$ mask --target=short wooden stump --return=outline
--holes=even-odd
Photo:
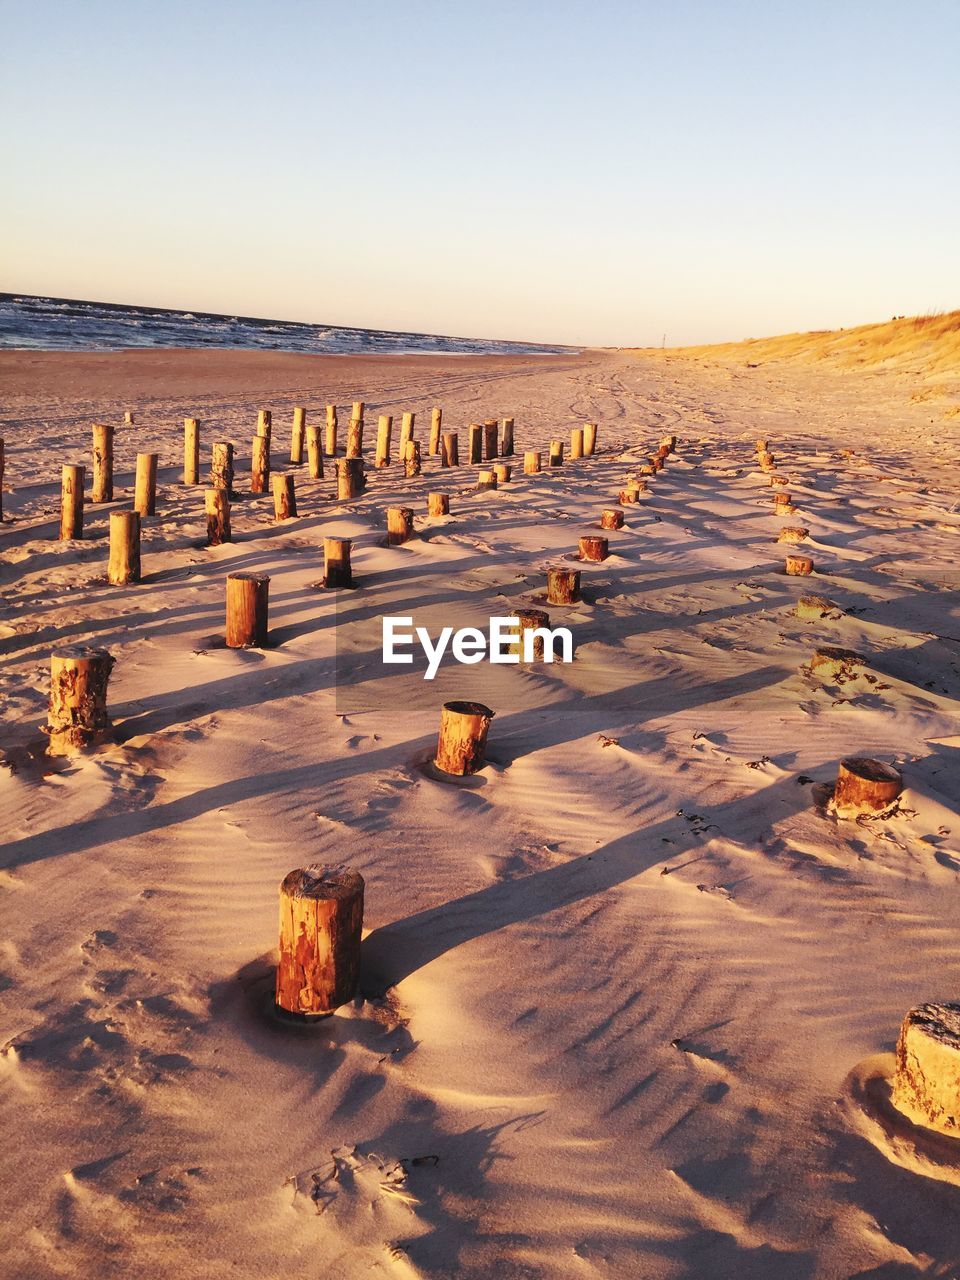
[[[902,776],[896,768],[884,762],[868,757],[849,757],[840,762],[834,792],[833,803],[837,812],[843,816],[882,811],[892,804],[902,792]]]
[[[608,530],[618,530],[623,528],[624,522],[624,516],[621,510],[613,509],[604,509],[601,514],[601,527]]]
[[[436,768],[442,772],[457,776],[463,776],[478,772],[485,765],[485,751],[489,725],[495,713],[482,703],[469,701],[453,701],[443,704],[437,749],[434,762]]]
[[[911,1009],[904,1019],[897,1044],[892,1096],[893,1105],[914,1123],[955,1137],[960,1136],[960,1003],[926,1003]]]
[[[802,555],[788,555],[785,560],[785,573],[789,576],[809,576],[813,571],[814,565],[811,557]]]
[[[355,997],[359,978],[364,888],[364,880],[358,872],[342,867],[314,867],[291,871],[280,885],[279,936],[279,959],[276,975],[275,998],[277,1009],[304,1020],[327,1016]]]

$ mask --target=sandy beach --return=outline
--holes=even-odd
[[[864,1101],[863,1079],[888,1075],[900,1020],[913,1004],[956,998],[956,896],[960,871],[960,631],[958,583],[960,447],[937,372],[600,351],[560,356],[367,358],[169,350],[109,354],[0,352],[4,478],[0,615],[2,738],[0,1009],[3,1277],[361,1277],[812,1280],[956,1275],[960,1256],[960,1163],[916,1149]],[[583,601],[549,612],[577,641],[573,664],[443,669],[436,681],[378,663],[373,639],[382,614],[483,618],[542,601],[546,566],[568,557],[665,433],[678,447],[610,539],[610,558],[582,567]],[[344,862],[367,881],[362,995],[320,1026],[283,1026],[272,1016],[278,885],[288,870]],[[109,694],[117,744],[63,760],[43,755],[51,651],[65,644],[103,645],[116,658]],[[329,460],[324,481],[287,466],[293,406],[319,422],[325,403],[366,401],[368,486],[361,498],[340,504]],[[465,444],[467,423],[514,416],[517,455],[511,484],[477,493],[474,467],[441,470],[425,448],[432,405]],[[202,489],[181,484],[183,417],[201,419],[203,477],[214,439],[237,441],[234,542],[207,549]],[[143,521],[143,582],[116,588],[105,581],[109,511],[129,504],[136,453],[159,452],[158,514]],[[116,502],[87,507],[83,541],[57,542],[61,463],[89,463],[92,423],[115,423]],[[485,769],[459,784],[430,773],[442,701],[480,696],[495,710]],[[825,806],[840,758],[871,755],[901,768],[906,789],[892,814],[841,821]],[[243,652],[223,647],[224,576],[238,568],[269,572],[271,646]],[[249,495],[250,444],[259,407],[272,409],[274,469],[295,471],[299,518],[275,525],[271,497]],[[424,474],[371,466],[377,414],[416,410]],[[589,420],[599,425],[597,455],[526,477],[521,457]],[[353,538],[355,592],[320,591],[323,534]],[[782,518],[755,460],[754,440],[767,437],[796,511]],[[823,644],[854,650],[863,662],[839,683],[806,666]],[[786,577],[781,526],[804,526],[813,577]],[[417,537],[399,548],[385,545],[385,506],[412,506]],[[839,606],[814,623],[795,617],[796,598],[815,592]],[[427,518],[426,494],[450,492],[451,516]]]

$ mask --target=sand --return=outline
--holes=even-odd
[[[7,461],[0,620],[3,722],[0,990],[3,1277],[727,1277],[953,1276],[960,1259],[960,1189],[897,1143],[869,1111],[867,1079],[883,1082],[903,1013],[917,1002],[956,999],[956,910],[960,849],[957,441],[906,374],[733,365],[605,353],[546,358],[317,358],[202,352],[0,355]],[[488,493],[470,493],[471,471],[373,474],[364,498],[338,506],[332,482],[297,479],[301,518],[275,527],[269,497],[234,505],[234,544],[204,550],[201,492],[179,485],[182,417],[202,418],[205,467],[212,439],[236,438],[243,490],[257,407],[273,407],[275,461],[288,445],[291,408],[362,397],[375,414],[417,409],[423,439],[433,403],[458,428],[511,413],[520,452],[591,418],[600,424],[599,455]],[[443,670],[435,682],[379,664],[375,629],[383,612],[482,618],[542,597],[545,565],[569,553],[663,433],[677,434],[678,450],[616,533],[607,562],[583,566],[584,602],[550,613],[575,631],[577,658],[570,666]],[[279,881],[294,866],[345,861],[367,879],[364,998],[315,1029],[282,1028],[270,1016]],[[160,450],[159,515],[145,522],[141,585],[105,585],[107,509],[90,507],[83,543],[54,542],[60,462],[87,459],[92,420],[121,421],[132,407],[137,425],[117,428],[118,504],[125,503],[137,449]],[[104,644],[117,658],[110,694],[119,744],[63,763],[41,755],[50,651],[60,642]],[[460,786],[430,774],[440,703],[457,692],[494,708],[487,768]],[[838,821],[825,806],[839,758],[868,754],[902,767],[906,788],[897,811],[868,821]],[[270,572],[272,648],[243,654],[222,648],[224,575],[236,567]],[[317,592],[323,532],[355,537],[356,592]],[[823,683],[804,666],[824,643],[865,654],[867,667],[844,684]],[[752,459],[754,438],[768,437],[798,511],[782,520]],[[814,578],[785,577],[780,525],[806,525]],[[383,546],[387,501],[414,506],[419,537],[399,549]],[[792,615],[796,597],[815,590],[845,610],[812,624]],[[427,491],[451,492],[451,518],[425,519]]]

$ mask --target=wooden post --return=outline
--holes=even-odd
[[[421,474],[421,465],[420,442],[414,439],[410,439],[406,442],[404,457],[405,478],[413,478]]]
[[[113,475],[114,429],[112,424],[97,424],[93,425],[93,457],[91,502],[96,503],[112,502],[114,496]]]
[[[77,465],[66,464],[62,466],[60,540],[69,540],[83,538],[83,522],[85,467]]]
[[[154,453],[138,453],[136,461],[134,508],[142,517],[155,516],[156,496],[156,483],[158,455]]]
[[[454,432],[442,432],[441,467],[459,467],[458,433]]]
[[[562,441],[555,439],[550,442],[549,463],[550,467],[558,467],[563,465],[563,459],[564,447]]]
[[[279,961],[276,972],[275,1003],[280,1014],[306,1021],[327,1016],[354,998],[359,981],[364,890],[364,880],[358,872],[342,867],[313,867],[291,871],[280,884],[279,937]]]
[[[184,452],[183,483],[187,485],[199,485],[199,459],[200,427],[199,420],[195,418],[184,418]]]
[[[135,421],[134,412],[130,410],[126,410],[124,414],[124,423],[127,425],[133,425]]]
[[[780,529],[777,542],[782,543],[798,544],[805,540],[809,535],[809,529],[797,526],[787,526]]]
[[[356,401],[352,403],[351,416],[351,421],[358,421],[362,423],[364,421],[365,405],[364,401]]]
[[[549,614],[545,611],[532,608],[526,608],[515,612],[519,622],[517,638],[508,644],[508,653],[518,655],[524,662],[524,634],[528,632],[549,629],[550,623]],[[533,661],[543,661],[545,652],[544,636],[533,635]]]
[[[809,576],[813,571],[814,565],[811,557],[797,554],[791,554],[786,556],[785,561],[785,573],[789,576]]]
[[[410,539],[413,535],[413,510],[408,507],[391,507],[386,510],[387,524],[387,545],[401,545]]]
[[[107,577],[109,584],[122,585],[141,581],[140,533],[140,516],[137,511],[111,511],[109,525],[109,555]]]
[[[220,441],[214,443],[212,447],[210,484],[214,488],[223,488],[232,499],[234,493],[234,454],[232,442]]]
[[[655,474],[655,468],[649,464],[643,464],[637,468],[638,475],[643,476],[651,476]]]
[[[902,792],[902,776],[897,769],[881,761],[863,757],[851,757],[840,761],[833,799],[834,806],[841,815],[882,811],[891,805]]]
[[[608,530],[618,530],[623,528],[624,518],[622,511],[615,509],[604,509],[601,514],[601,527]]]
[[[302,465],[306,423],[306,407],[298,406],[293,408],[293,415],[290,460],[292,465]]]
[[[791,506],[792,502],[792,495],[786,491],[780,490],[773,495],[775,512],[780,511]]]
[[[580,600],[580,570],[571,569],[559,566],[548,567],[547,574],[547,602],[551,604],[558,604],[563,605],[575,603]]]
[[[637,503],[641,490],[639,485],[635,484],[629,484],[620,492],[618,501],[621,505],[625,505]]]
[[[758,454],[761,453],[767,452],[768,448],[768,439],[757,439],[755,443],[755,450]]]
[[[584,433],[582,428],[572,428],[571,432],[570,459],[579,459],[583,457],[584,451]]]
[[[843,611],[832,601],[828,598],[816,595],[807,595],[799,598],[795,607],[794,613],[798,620],[819,622],[828,615],[833,614],[840,615]]]
[[[483,460],[482,456],[483,450],[483,428],[481,424],[474,423],[469,425],[469,460],[471,465],[480,464]]]
[[[484,767],[486,741],[490,722],[495,713],[482,703],[466,701],[453,701],[443,704],[437,750],[434,763],[439,770],[452,775],[463,776],[475,773]]]
[[[320,429],[316,423],[309,423],[306,430],[306,437],[309,477],[313,479],[320,479],[324,478],[323,459],[323,454],[321,446]]]
[[[364,422],[362,418],[351,418],[348,428],[346,451],[346,457],[355,459],[363,456],[363,442]]]
[[[492,470],[482,470],[478,473],[477,486],[477,490],[495,490],[498,486],[497,478]]]
[[[601,562],[607,558],[609,553],[608,546],[608,539],[602,536],[590,535],[584,535],[579,538],[579,555],[581,560],[597,562]]]
[[[497,420],[488,420],[483,424],[484,460],[492,460],[497,456],[498,440],[498,424]]]
[[[512,465],[501,463],[496,463],[493,468],[493,472],[498,486],[510,482],[512,477]]]
[[[910,1010],[903,1021],[897,1044],[891,1102],[913,1124],[957,1138],[960,1134],[960,1005],[953,1003],[925,1003]]]
[[[384,414],[379,416],[375,462],[377,468],[387,467],[390,463],[391,443],[393,419],[391,415]]]
[[[429,455],[439,455],[441,447],[440,443],[442,430],[442,408],[437,406],[432,409],[431,416],[431,422],[429,440]]]
[[[538,451],[527,451],[524,455],[524,472],[529,475],[539,473],[541,469],[541,453]]]
[[[669,435],[661,438],[659,445],[660,449],[665,450],[666,454],[670,454],[674,452],[676,447],[676,435]]]
[[[353,586],[351,563],[351,548],[352,540],[348,538],[324,537],[323,542],[325,566],[323,585],[327,588],[348,588]]]
[[[267,437],[259,435],[253,438],[252,447],[251,476],[251,493],[258,494],[267,492],[270,484],[270,460],[269,441]]]
[[[211,488],[205,490],[205,511],[207,522],[207,532],[206,545],[213,546],[232,541],[230,518],[230,504],[228,491],[224,488]]]
[[[512,457],[514,453],[514,419],[511,417],[502,418],[501,431],[500,455],[504,457]]]
[[[337,409],[336,405],[328,404],[326,408],[326,455],[332,457],[336,456],[337,450],[337,430],[338,426]]]
[[[115,660],[105,649],[77,646],[60,649],[51,655],[51,681],[46,731],[48,735],[47,754],[56,756],[67,755],[112,739],[112,727],[107,710],[108,681]]]
[[[584,424],[583,431],[583,450],[585,456],[591,456],[595,453],[597,436],[597,424],[589,422]]]
[[[274,502],[275,522],[279,523],[287,519],[296,518],[298,514],[295,493],[294,475],[287,473],[285,474],[274,474],[272,478],[272,487]]]
[[[406,459],[406,447],[409,441],[414,439],[415,424],[416,416],[415,412],[408,411],[403,413],[401,423],[401,427],[399,437],[399,455],[401,459]]]
[[[432,493],[428,495],[428,515],[432,517],[444,516],[449,514],[449,495],[445,493]]]
[[[270,577],[266,574],[251,572],[236,572],[226,575],[226,646],[233,648],[249,647],[260,648],[266,647],[268,634],[268,601]]]
[[[3,481],[5,466],[5,447],[4,440],[0,437],[0,522],[3,522]]]
[[[810,670],[825,680],[841,683],[860,675],[866,663],[865,657],[854,650],[833,646],[818,647],[810,661]]]
[[[272,435],[272,411],[268,409],[260,409],[258,412],[256,435],[265,438],[269,441]]]
[[[361,495],[365,486],[362,459],[358,458],[345,457],[338,460],[337,465],[338,489],[338,501],[348,501]]]

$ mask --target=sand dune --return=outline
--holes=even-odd
[[[4,1276],[267,1276],[784,1278],[950,1276],[960,1264],[960,1189],[927,1169],[923,1176],[865,1114],[863,1071],[892,1048],[903,1012],[921,1000],[954,998],[960,831],[957,441],[896,372],[827,371],[762,355],[759,368],[630,354],[527,358],[361,359],[151,351],[107,356],[2,354],[7,455],[0,634],[4,710],[0,969]],[[471,472],[373,473],[363,498],[339,505],[332,482],[296,478],[301,517],[275,526],[269,497],[236,502],[233,544],[206,550],[200,491],[179,485],[181,418],[200,416],[204,439],[235,438],[244,490],[257,407],[273,407],[275,466],[283,459],[292,407],[362,397],[374,415],[441,404],[449,427],[512,413],[520,452],[591,418],[600,424],[599,455],[477,494]],[[542,598],[545,564],[569,553],[664,431],[678,435],[677,451],[611,539],[610,559],[583,567],[583,602],[550,614],[573,628],[578,656],[571,666],[442,670],[435,683],[377,662],[378,617],[413,609],[428,619],[481,619]],[[363,997],[317,1029],[289,1029],[270,1018],[278,882],[293,866],[347,861],[368,883]],[[104,583],[108,507],[90,507],[83,543],[54,542],[59,463],[87,458],[92,420],[118,421],[134,407],[138,424],[116,430],[118,488],[129,489],[137,449],[160,450],[158,517],[144,522],[144,582],[125,588]],[[49,654],[62,641],[104,644],[118,659],[110,687],[118,745],[57,763],[41,755]],[[460,694],[494,707],[487,768],[463,785],[440,782],[429,768],[442,700]],[[840,757],[871,753],[902,767],[907,787],[897,811],[872,821],[839,822],[823,806]],[[224,574],[241,567],[271,573],[271,648],[237,653],[222,647]],[[356,592],[317,592],[323,533],[353,536]],[[768,436],[798,512],[783,521],[753,460],[755,437]],[[823,643],[861,652],[863,670],[838,685],[812,675],[806,663]],[[814,579],[784,576],[781,524],[807,526]],[[387,501],[413,505],[419,537],[398,549],[383,545]],[[841,607],[813,625],[794,617],[795,598],[814,589]],[[425,495],[450,490],[451,517],[427,520]]]

